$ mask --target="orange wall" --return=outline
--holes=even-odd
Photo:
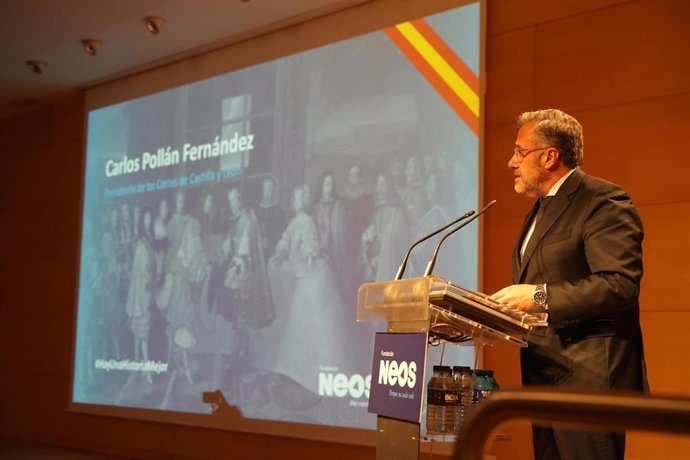
[[[690,353],[690,304],[683,290],[690,282],[690,175],[686,167],[690,146],[690,27],[690,3],[685,0],[587,1],[489,0],[488,25],[485,154],[485,199],[498,199],[498,204],[486,219],[484,289],[491,293],[510,283],[510,252],[522,221],[532,202],[513,193],[511,175],[507,165],[516,132],[514,118],[522,111],[552,107],[568,111],[583,124],[585,136],[585,171],[623,185],[633,197],[645,225],[644,257],[645,269],[641,298],[641,316],[650,382],[654,394],[690,395],[690,368],[687,364]],[[627,459],[690,458],[690,437],[680,438],[635,433],[629,436]],[[502,388],[519,386],[518,354],[515,350],[486,349],[486,367],[496,369]],[[503,430],[512,434],[512,442],[495,444],[500,458],[521,460],[514,452],[530,451],[526,424],[513,424]]]
[[[690,3],[685,0],[562,0],[488,0],[487,75],[485,151],[485,198],[499,200],[499,204],[486,218],[484,286],[489,293],[510,282],[509,255],[519,225],[531,202],[514,194],[507,164],[514,138],[514,117],[521,111],[554,106],[574,114],[584,125],[586,141],[585,170],[626,186],[639,207],[646,228],[645,253],[646,272],[642,292],[642,317],[651,386],[655,394],[690,394],[690,370],[686,356],[690,355],[690,306],[681,289],[690,283],[690,186],[686,184],[685,166],[690,150],[690,33],[685,20],[690,17]],[[3,147],[0,157],[0,435],[149,459],[224,458],[305,458],[374,458],[374,449],[66,413],[69,394],[81,166],[83,150],[83,99],[75,99],[0,122]],[[630,437],[628,459],[690,457],[690,439],[636,434]],[[504,388],[519,385],[517,351],[486,349],[486,367],[494,368]],[[528,459],[530,448],[524,423],[504,427],[512,440],[494,445],[498,458],[508,460]]]

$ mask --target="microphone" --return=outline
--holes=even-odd
[[[461,221],[475,214],[475,210],[471,210],[466,213],[453,221],[436,230],[431,233],[424,236],[412,244],[405,255],[398,270],[396,275],[395,280],[400,280],[406,268],[407,263],[412,249],[420,243],[434,236]]]
[[[443,236],[437,245],[431,258],[427,266],[424,276],[430,275],[435,265],[439,250],[443,242],[450,236],[476,219],[484,213],[491,207],[496,204],[496,199],[490,202],[470,219],[453,229]]]

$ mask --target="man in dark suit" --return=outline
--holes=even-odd
[[[643,271],[641,245],[643,237],[642,223],[630,198],[620,186],[586,174],[580,167],[583,159],[583,137],[580,122],[557,109],[523,113],[518,119],[518,132],[513,154],[508,164],[513,171],[516,192],[539,200],[525,219],[513,255],[512,270],[514,284],[494,293],[495,299],[526,312],[547,312],[549,326],[533,328],[528,337],[528,346],[521,354],[523,384],[564,388],[570,390],[608,390],[645,391],[647,386],[639,321],[639,286]],[[625,434],[569,431],[550,427],[533,427],[533,440],[536,459],[572,460],[624,459]]]

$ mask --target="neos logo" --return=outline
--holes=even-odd
[[[394,360],[381,360],[379,369],[378,384],[383,385],[395,386],[396,384],[402,388],[406,386],[410,388],[414,388],[416,381],[417,364],[413,361],[408,364],[405,360],[399,363]]]
[[[318,394],[322,396],[334,396],[340,398],[349,396],[353,398],[369,397],[371,382],[371,375],[363,376],[359,374],[354,374],[349,377],[343,373],[319,372]]]

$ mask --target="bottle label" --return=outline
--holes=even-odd
[[[457,393],[453,390],[438,390],[430,389],[427,393],[427,400],[428,404],[439,406],[447,406],[456,405],[458,402],[458,397]]]
[[[474,402],[477,403],[481,401],[494,392],[490,390],[474,390]]]
[[[445,393],[444,397],[444,401],[445,405],[456,405],[458,401],[457,395],[454,391],[450,391]]]

